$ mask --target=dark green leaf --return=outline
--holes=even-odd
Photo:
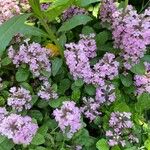
[[[85,91],[88,95],[92,96],[95,95],[96,89],[93,85],[85,85]]]
[[[4,60],[3,58],[1,62],[2,66],[6,66],[10,64],[11,63],[11,59],[9,57],[5,57]]]
[[[131,74],[127,74],[126,76],[122,74],[121,73],[120,77],[122,84],[126,87],[130,87],[132,84],[133,83],[132,79],[132,75]]]
[[[14,146],[13,142],[10,140],[6,138],[1,144],[0,142],[0,150],[12,150],[12,149]]]
[[[68,20],[64,23],[63,24],[59,29],[58,32],[65,32],[70,30],[80,25],[83,25],[88,24],[86,23],[92,20],[92,18],[86,15],[77,15],[75,16],[74,16],[70,19]]]
[[[45,141],[44,136],[38,133],[37,133],[33,139],[31,143],[31,144],[36,145],[40,145],[44,143],[45,143]]]
[[[39,121],[42,121],[43,120],[43,116],[41,112],[38,110],[30,110],[29,113],[31,117]]]
[[[92,27],[88,26],[84,26],[82,30],[82,34],[87,35],[92,34],[90,33],[95,33],[94,29]]]
[[[55,76],[58,72],[61,67],[63,62],[62,59],[58,58],[54,58],[56,59],[52,60],[52,75]]]
[[[100,0],[77,0],[76,3],[78,6],[83,7],[84,7],[96,2],[100,2]]]

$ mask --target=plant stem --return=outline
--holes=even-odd
[[[129,0],[125,0],[125,8],[128,6]]]
[[[61,56],[64,57],[63,49],[56,37],[53,32],[49,27],[47,23],[46,24],[45,20],[40,18],[41,19],[39,19],[41,23],[47,32],[49,36],[49,37],[51,40],[52,41],[53,41],[58,48]]]

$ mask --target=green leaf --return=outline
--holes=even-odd
[[[132,147],[124,149],[125,150],[135,150],[139,149],[135,146]]]
[[[32,87],[29,83],[25,82],[22,82],[21,85],[22,87],[28,90],[32,93],[33,93],[33,91]]]
[[[10,64],[11,63],[11,59],[9,57],[5,57],[4,60],[3,58],[1,62],[2,66],[6,66]]]
[[[100,33],[96,35],[96,41],[97,45],[103,45],[108,41],[111,36],[109,32],[107,31],[104,31],[100,32]]]
[[[81,79],[77,79],[79,80],[75,80],[74,84],[75,82],[75,86],[80,87],[82,87],[84,83],[85,82]]]
[[[100,0],[77,0],[76,3],[77,5],[81,7],[85,7],[91,4],[96,2],[100,2]]]
[[[144,75],[145,73],[145,66],[143,62],[139,62],[141,63],[135,65],[131,68],[131,72],[136,73],[134,74]]]
[[[70,30],[80,25],[83,25],[88,24],[86,23],[92,20],[92,18],[86,15],[76,15],[74,16],[70,19],[63,23],[63,25],[59,28],[58,32],[65,32]]]
[[[60,83],[58,89],[58,93],[63,94],[70,88],[71,84],[70,80],[68,79],[63,79]]]
[[[55,76],[58,72],[61,67],[63,62],[62,59],[58,58],[54,58],[56,59],[52,60],[52,75]]]
[[[0,136],[0,145],[6,138],[6,137],[1,135]]]
[[[119,103],[115,104],[114,109],[114,111],[125,112],[130,112],[130,109],[128,105],[124,102],[117,102]]]
[[[17,72],[16,75],[16,80],[19,82],[23,82],[27,80],[29,76],[30,73],[28,69],[26,68],[24,68],[20,67]]]
[[[150,139],[148,139],[144,142],[144,146],[148,149],[146,150],[150,150]]]
[[[142,59],[143,61],[150,62],[150,55],[144,55],[144,57]]]
[[[14,146],[13,142],[10,140],[6,138],[5,139],[1,144],[0,142],[0,150],[12,150],[12,149]]]
[[[94,29],[92,27],[88,26],[84,26],[82,30],[82,34],[87,35],[92,34],[90,33],[95,33]]]
[[[24,27],[24,23],[26,20],[30,15],[31,14],[23,14],[21,15],[12,17],[12,18],[4,23],[0,26],[0,53],[2,54],[5,50],[7,46],[11,40],[14,35],[18,33],[22,30],[22,27]]]
[[[44,136],[38,133],[34,136],[34,137],[31,143],[31,144],[36,145],[40,145],[44,143],[45,143],[45,141]]]
[[[43,16],[46,16],[44,17],[50,21],[54,20],[55,18],[62,14],[64,10],[65,10],[71,6],[73,4],[74,0],[55,0],[51,5],[47,11],[43,12]]]
[[[142,111],[150,109],[150,94],[148,93],[144,93],[137,98],[138,100],[138,102],[136,104],[136,108],[137,112],[144,112]]]
[[[39,121],[42,121],[43,120],[43,116],[41,112],[38,110],[30,110],[29,113],[31,117]]]
[[[115,146],[110,149],[112,150],[121,150],[119,146]]]
[[[78,88],[77,88],[73,90],[71,97],[72,99],[77,101],[78,100],[80,99],[81,93],[80,89]]]
[[[96,148],[99,150],[109,150],[109,146],[106,139],[100,139],[96,144]]]
[[[133,83],[132,79],[132,75],[131,74],[127,74],[126,76],[122,74],[121,73],[120,77],[122,84],[126,87],[130,87],[132,84]]]
[[[63,97],[61,97],[55,100],[51,100],[49,103],[49,104],[52,108],[56,108],[61,106],[63,102],[63,101],[67,101],[67,97],[65,96]]]
[[[38,129],[38,133],[39,133],[44,136],[47,134],[48,130],[48,126],[47,125],[43,125]]]
[[[93,85],[85,85],[85,89],[84,89],[87,94],[91,96],[95,95],[96,89]]]

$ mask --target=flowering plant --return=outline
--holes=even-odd
[[[0,150],[150,150],[150,79],[150,4],[148,0],[142,0],[137,2],[136,0],[68,0],[0,0]]]

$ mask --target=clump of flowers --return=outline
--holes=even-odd
[[[75,106],[75,102],[71,101],[65,101],[60,109],[58,109],[54,110],[53,115],[55,116],[55,120],[57,121],[60,128],[63,132],[64,133],[66,133],[68,138],[71,138],[73,135],[75,133],[80,129],[82,128],[81,117],[81,112],[79,108]]]
[[[103,57],[103,58],[99,60],[99,62],[94,65],[94,70],[96,75],[99,75],[100,78],[103,78],[111,80],[115,78],[118,74],[119,62],[118,63],[115,59],[115,55],[111,53],[106,53]]]
[[[100,104],[104,104],[104,103],[108,105],[109,105],[113,102],[114,102],[116,98],[115,93],[115,88],[113,84],[106,84],[103,86],[101,86],[96,89],[96,98],[95,96],[96,102],[97,100]]]
[[[32,119],[28,116],[22,117],[21,115],[13,114],[8,115],[10,116],[5,117],[2,121],[0,125],[0,134],[5,136],[9,139],[12,139],[15,144],[22,144],[29,145],[31,142],[33,138],[36,133],[38,128],[37,124],[33,123],[32,124]]]
[[[7,108],[1,107],[0,108],[0,123],[1,123],[8,113],[6,109]]]
[[[108,2],[106,4],[104,0],[102,11],[100,14],[104,14],[102,16],[102,20],[107,21],[108,19],[110,23],[111,21],[112,35],[113,33],[114,44],[115,48],[118,48],[122,50],[122,51],[120,54],[121,56],[124,60],[124,65],[126,69],[131,69],[132,66],[138,63],[139,63],[140,57],[141,59],[144,55],[146,51],[146,47],[149,43],[149,41],[150,35],[149,37],[150,29],[150,23],[149,25],[150,20],[149,13],[149,9],[146,10],[144,14],[139,15],[135,9],[131,6],[130,5],[125,8],[127,9],[122,9],[118,10],[112,9],[113,11],[108,10],[110,9],[104,9],[106,8],[110,8],[114,6]],[[110,13],[111,11],[111,17],[107,15],[105,15]]]
[[[43,11],[48,9],[51,3],[43,3],[40,5],[41,9],[42,11],[43,9]]]
[[[31,103],[30,103],[32,99],[32,96],[30,95],[30,91],[27,90],[22,87],[17,87],[19,88],[15,87],[13,87],[8,91],[10,91],[10,95],[7,100],[8,107],[9,106],[10,106],[14,109],[12,110],[16,110],[20,112],[21,111],[24,109],[28,110],[29,109],[31,108]]]
[[[14,16],[20,13],[20,9],[16,0],[0,0],[0,25]]]
[[[113,19],[113,16],[112,15],[117,9],[114,3],[114,0],[103,0],[101,4],[100,11],[100,18],[103,23],[107,22],[108,23],[112,23]]]
[[[58,94],[53,90],[49,82],[47,81],[45,81],[43,85],[42,87],[41,85],[41,88],[38,93],[38,96],[42,99],[43,99],[47,101],[51,99],[57,99],[58,98]]]
[[[66,44],[66,49],[64,55],[65,53],[66,62],[70,70],[70,72],[73,76],[75,80],[79,78],[81,78],[87,83],[91,83],[91,81],[93,74],[92,70],[90,66],[89,58],[87,57],[87,53],[85,52],[83,47],[85,47],[85,45],[80,43],[81,44],[69,43],[71,44]]]
[[[86,118],[90,119],[90,122],[92,122],[97,116],[101,114],[99,111],[100,105],[100,103],[91,97],[89,98],[84,97],[83,99],[84,105],[85,106],[81,107],[81,111],[85,116]]]
[[[133,135],[131,131],[132,131],[133,123],[131,120],[131,113],[127,112],[113,112],[111,115],[109,122],[109,127],[110,125],[111,130],[106,131],[106,136],[107,136],[109,140],[108,144],[111,146],[114,146],[120,144],[123,148],[126,144],[126,140],[131,140],[131,142],[138,142],[138,139],[135,137]]]
[[[145,66],[146,70],[145,75],[135,75],[134,80],[136,81],[134,82],[137,89],[136,90],[136,94],[139,95],[143,94],[145,92],[150,93],[150,64],[145,62]]]
[[[13,64],[15,64],[17,68],[18,67],[22,64],[26,64],[29,65],[29,68],[32,73],[34,77],[38,77],[40,79],[44,79],[43,76],[42,71],[46,71],[50,73],[51,71],[51,65],[49,59],[50,53],[47,49],[42,47],[40,44],[36,43],[27,44],[29,43],[27,41],[26,44],[22,44],[19,48],[19,50],[17,51],[11,46],[8,50],[8,56],[13,60]]]
[[[62,16],[62,20],[65,21],[66,21],[76,15],[83,14],[87,14],[87,12],[84,8],[80,8],[76,6],[71,6],[70,8],[65,11],[64,12]]]

